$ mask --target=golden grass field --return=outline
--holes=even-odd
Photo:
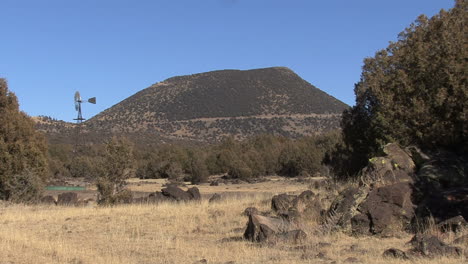
[[[277,180],[269,182],[254,184],[218,186],[199,186],[202,194],[217,192],[224,194],[231,191],[237,195],[227,195],[223,201],[210,204],[205,198],[202,202],[122,205],[111,207],[70,207],[35,205],[15,205],[4,203],[0,204],[0,264],[13,263],[69,263],[73,264],[128,263],[142,264],[157,263],[288,263],[350,263],[349,258],[356,258],[358,263],[410,263],[453,264],[468,263],[465,257],[456,258],[418,259],[410,261],[386,259],[382,257],[383,250],[393,247],[405,250],[410,248],[406,244],[411,238],[411,234],[405,234],[398,238],[382,238],[372,237],[354,238],[341,233],[314,236],[311,231],[317,226],[313,222],[305,224],[304,229],[308,234],[308,238],[300,244],[288,244],[262,245],[242,240],[247,218],[241,214],[247,206],[255,206],[261,211],[269,211],[272,194],[286,192],[296,193],[308,189],[308,185],[290,181]],[[134,181],[130,186],[135,190],[146,191],[160,183],[138,185]],[[443,236],[444,241],[449,242],[454,239],[453,235]],[[317,256],[320,252],[324,257]]]

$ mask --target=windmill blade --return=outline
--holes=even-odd
[[[82,102],[82,100],[79,92],[78,90],[75,94],[74,99],[75,103],[78,102]]]
[[[89,98],[88,101],[89,103],[96,104],[96,97],[91,97],[93,98]]]

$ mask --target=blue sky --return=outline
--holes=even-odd
[[[174,76],[224,69],[248,69],[286,65],[310,83],[350,105],[354,104],[353,84],[359,81],[363,59],[386,47],[389,41],[395,41],[398,34],[421,14],[432,16],[442,8],[448,9],[454,6],[453,0],[395,0],[391,1],[369,0],[277,0],[153,0],[44,0],[40,1],[0,0],[0,77],[7,79],[11,90],[18,96],[21,109],[32,116],[44,115],[67,121],[76,117],[72,96],[78,89],[84,98],[97,96],[98,105],[83,105],[83,117],[89,118],[152,84]]]

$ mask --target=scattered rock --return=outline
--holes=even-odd
[[[320,197],[319,197],[309,190],[303,192],[299,195],[294,195],[282,194],[276,195],[272,198],[271,203],[272,210],[280,216],[284,217],[290,221],[297,221],[303,218],[311,219],[319,217],[321,213],[322,209]]]
[[[245,209],[242,215],[247,216],[249,216],[253,214],[259,214],[259,212],[257,208],[253,207],[249,207]]]
[[[350,187],[341,192],[335,199],[332,203],[328,211],[324,226],[324,229],[337,230],[341,230],[346,232],[351,231],[351,218],[360,213],[357,209],[360,203],[366,198],[369,191],[368,187],[355,188],[357,187]]]
[[[276,238],[282,241],[284,241],[291,242],[296,244],[305,240],[307,236],[305,232],[299,229],[298,230],[294,230],[286,232],[276,234]]]
[[[437,225],[438,229],[444,232],[449,232],[447,231],[455,232],[455,233],[459,232],[464,228],[468,226],[468,224],[466,220],[460,215],[451,218],[441,222]]]
[[[276,213],[286,215],[288,214],[289,208],[293,206],[293,202],[294,200],[297,196],[296,195],[280,194],[278,195],[273,196],[271,203],[271,207]]]
[[[171,198],[177,201],[186,201],[191,200],[192,196],[187,192],[174,185],[171,185],[167,187],[162,189],[161,191],[163,195]]]
[[[358,263],[360,262],[359,259],[358,259],[354,257],[349,257],[345,259],[344,262],[347,263]]]
[[[410,251],[414,254],[420,255],[428,257],[443,256],[459,256],[462,254],[462,250],[457,247],[450,246],[441,241],[435,236],[414,236],[411,242],[416,246]]]
[[[52,196],[51,195],[47,195],[47,196],[42,197],[40,200],[41,203],[46,204],[52,205],[56,205],[57,203],[56,199]]]
[[[368,215],[360,213],[356,215],[351,218],[351,222],[352,234],[357,236],[362,235],[367,235],[371,234],[370,228],[371,224],[371,221]]]
[[[414,206],[411,201],[412,189],[408,183],[403,182],[385,186],[372,190],[364,202],[360,204],[358,210],[362,213],[369,217],[369,231],[373,234],[380,234],[384,236],[392,236],[406,229],[411,223],[411,221],[414,216]],[[358,217],[355,217],[354,222],[356,223],[355,230],[363,230],[365,222],[363,215]]]
[[[407,182],[411,183],[414,182],[413,177],[414,171],[416,167],[409,154],[400,148],[398,144],[390,143],[383,147],[384,156],[371,158],[368,165],[363,169],[362,178],[368,181],[381,183],[382,185],[403,182]]]
[[[199,189],[196,187],[192,187],[187,190],[187,192],[191,197],[192,200],[201,200],[201,197]]]
[[[454,245],[455,244],[465,245],[465,247],[468,247],[468,235],[464,235],[464,236],[458,238],[453,241]]]
[[[383,257],[388,258],[395,258],[399,259],[408,260],[409,259],[407,255],[404,251],[398,249],[392,248],[388,249],[383,252]]]
[[[77,193],[71,192],[67,192],[65,193],[58,194],[57,205],[75,205],[78,201],[78,197]]]
[[[319,242],[317,245],[317,247],[322,248],[326,247],[330,247],[332,244],[331,243],[323,242]]]
[[[209,203],[212,203],[221,201],[222,199],[221,195],[220,195],[217,193],[216,193],[209,199]]]
[[[246,229],[244,233],[244,238],[251,241],[256,242],[261,242],[278,240],[291,240],[295,242],[302,239],[306,237],[306,234],[302,230],[298,230],[296,226],[285,220],[281,218],[276,218],[263,216],[254,214],[249,216],[249,221]]]
[[[314,257],[321,259],[328,259],[328,258],[324,252],[320,252]]]

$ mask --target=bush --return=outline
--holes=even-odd
[[[102,204],[110,204],[122,201],[121,197],[128,193],[128,190],[125,190],[126,182],[125,180],[133,176],[133,168],[134,164],[132,144],[126,139],[113,137],[106,145],[103,157],[102,171],[97,180],[97,187],[100,194],[100,198],[99,202]]]
[[[397,42],[391,44],[384,50],[378,51],[374,57],[365,59],[360,81],[355,85],[356,105],[351,109],[344,112],[342,125],[346,151],[353,160],[349,163],[353,174],[367,164],[367,160],[379,152],[382,146],[390,142],[396,142],[403,146],[416,145],[423,149],[432,148],[445,148],[450,150],[464,152],[468,151],[468,136],[466,126],[468,121],[466,63],[467,54],[466,43],[466,12],[468,5],[467,0],[457,0],[454,8],[448,11],[443,10],[430,19],[423,15],[401,33]]]
[[[197,153],[191,152],[190,155],[190,172],[191,183],[193,184],[197,184],[205,182],[208,180],[209,173],[205,162],[203,158],[202,157],[202,153]]]
[[[46,179],[48,166],[46,156],[47,148],[44,137],[34,129],[34,122],[25,114],[19,111],[19,107],[16,96],[8,90],[7,82],[3,79],[0,79],[0,199],[19,201],[29,201],[38,196],[35,194],[40,193],[42,184]]]
[[[23,172],[11,178],[11,179],[8,183],[8,196],[10,201],[15,202],[36,202],[41,198],[43,193],[44,185],[42,178],[32,171],[28,170],[24,170]]]

